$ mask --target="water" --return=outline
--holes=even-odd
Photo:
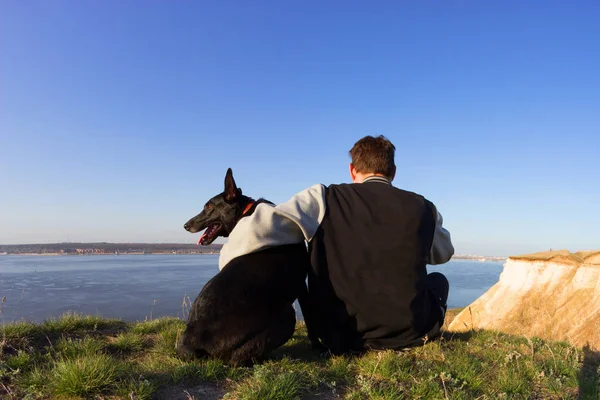
[[[439,266],[428,266],[428,272],[441,272],[447,277],[450,283],[450,289],[448,303],[448,308],[464,307],[470,304],[498,282],[499,276],[503,269],[503,261],[487,261],[483,262],[468,260],[452,260],[449,262]]]
[[[39,321],[71,311],[120,318],[129,321],[141,320],[169,315],[181,317],[184,312],[183,299],[188,297],[193,301],[205,283],[218,272],[218,255],[103,255],[93,256],[0,256],[0,298],[7,297],[1,306],[0,323],[18,320]],[[502,262],[486,262],[454,260],[442,266],[428,268],[429,272],[438,271],[444,273],[450,281],[449,307],[463,307],[469,304],[497,282],[502,268]]]

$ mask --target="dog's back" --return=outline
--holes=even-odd
[[[306,247],[303,243],[275,247],[235,258],[219,273],[206,284],[195,301],[190,312],[189,322],[178,347],[191,349],[199,355],[209,354],[234,364],[243,363],[253,358],[260,358],[270,351],[284,344],[292,335],[295,328],[296,316],[292,304],[306,288],[305,283],[309,261]]]

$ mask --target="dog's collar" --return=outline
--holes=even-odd
[[[242,213],[242,216],[244,216],[250,209],[255,203],[255,201],[252,201],[247,204],[247,205],[244,209]]]

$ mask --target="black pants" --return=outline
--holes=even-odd
[[[432,296],[431,297],[434,301],[434,307],[439,307],[441,315],[441,317],[435,322],[433,327],[427,334],[428,338],[433,338],[439,336],[441,328],[444,323],[445,316],[447,309],[447,302],[449,291],[449,283],[446,277],[442,274],[438,272],[434,272],[427,275],[427,285]]]
[[[447,309],[447,302],[449,291],[449,283],[446,277],[442,274],[438,272],[434,272],[427,275],[427,285],[432,293],[433,293],[439,302],[439,304],[444,310],[444,314]]]

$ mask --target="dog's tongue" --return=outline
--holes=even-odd
[[[197,242],[197,245],[200,245],[201,242],[206,235],[207,237],[207,232],[206,232],[202,234],[199,238]]]

